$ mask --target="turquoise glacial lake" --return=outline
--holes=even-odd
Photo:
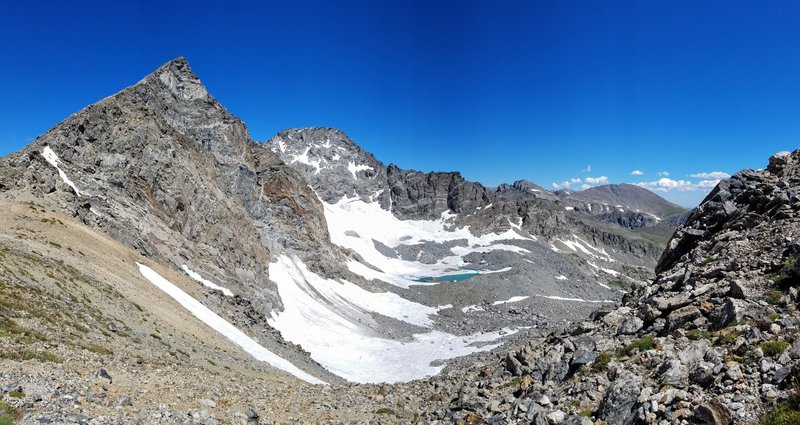
[[[466,280],[480,274],[476,272],[472,273],[464,273],[447,275],[427,277],[423,277],[416,280],[416,281],[421,282],[458,282]]]

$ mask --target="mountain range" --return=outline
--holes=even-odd
[[[746,346],[793,339],[768,326],[757,339],[748,335],[760,326],[743,324],[783,310],[758,308],[754,300],[766,292],[765,273],[783,264],[791,232],[752,259],[741,258],[744,248],[766,240],[773,219],[794,223],[796,153],[773,157],[767,171],[741,173],[718,187],[691,213],[643,188],[630,185],[607,185],[576,192],[551,192],[525,179],[493,188],[465,180],[458,172],[421,172],[384,164],[338,129],[318,127],[284,130],[265,142],[253,141],[244,125],[213,98],[183,58],[177,58],[131,86],[72,115],[19,152],[0,159],[0,255],[3,283],[0,293],[0,379],[8,415],[25,422],[152,423],[283,422],[377,421],[381,422],[556,423],[593,416],[611,423],[654,423],[727,414],[730,420],[741,411],[728,406],[736,402],[751,413],[789,393],[780,386],[736,389],[741,398],[711,398],[731,388],[725,377],[732,366],[708,358],[711,345],[732,322]],[[690,382],[680,374],[701,362],[719,381]],[[794,364],[793,357],[762,366],[762,378],[774,383],[777,372]],[[636,356],[640,352],[670,380],[658,387]],[[657,341],[598,365],[610,352],[648,338]],[[768,268],[761,267],[767,252],[781,252]],[[795,322],[782,316],[774,325],[791,329]],[[676,360],[685,351],[706,353]],[[735,417],[747,422],[757,417],[750,413]]]

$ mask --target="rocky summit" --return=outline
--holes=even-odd
[[[336,128],[286,129],[265,142],[252,141],[245,126],[212,97],[184,59],[178,57],[131,86],[72,115],[19,152],[0,161],[0,423],[152,423],[197,424],[317,423],[662,424],[798,423],[797,366],[800,356],[797,304],[800,281],[800,152],[775,154],[765,170],[745,170],[720,183],[691,213],[644,189],[628,185],[609,185],[578,192],[552,192],[524,179],[490,189],[455,172],[421,172],[384,164]]]

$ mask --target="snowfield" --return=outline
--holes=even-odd
[[[301,370],[288,361],[271,352],[221,317],[147,266],[137,262],[140,273],[150,282],[175,300],[200,320],[210,327],[224,336],[232,342],[240,347],[246,352],[258,360],[266,362],[272,366],[289,373],[302,380],[314,384],[324,384],[325,382]]]
[[[344,280],[338,281],[324,278],[310,271],[300,259],[283,255],[269,265],[270,279],[276,283],[284,308],[281,312],[272,311],[268,323],[279,331],[285,339],[299,345],[311,354],[312,358],[333,373],[351,381],[364,383],[401,382],[436,375],[445,365],[433,366],[432,362],[451,359],[479,351],[491,350],[501,344],[495,340],[517,331],[505,330],[490,333],[459,336],[428,329],[433,323],[431,318],[440,310],[451,306],[430,307],[409,301],[393,293],[372,293]],[[372,318],[374,314],[380,314],[423,328],[408,339],[393,339],[384,337],[389,333]]]
[[[500,241],[519,240],[535,240],[510,229],[503,233],[474,236],[467,227],[457,228],[450,223],[455,215],[445,211],[438,220],[400,220],[389,211],[384,209],[376,202],[366,202],[359,198],[344,197],[334,204],[323,202],[325,216],[331,240],[335,244],[352,250],[358,253],[368,265],[355,261],[348,262],[347,267],[353,272],[367,279],[378,279],[407,289],[410,285],[424,285],[416,280],[423,277],[437,276],[459,271],[465,264],[462,257],[473,252],[487,252],[497,250],[503,250],[520,253],[528,253],[526,249],[513,245],[496,243]],[[434,264],[426,264],[416,261],[409,261],[398,258],[387,257],[375,248],[375,240],[391,248],[401,245],[415,245],[427,241],[442,243],[459,240],[466,240],[466,246],[456,246],[450,250],[453,255],[445,257]]]

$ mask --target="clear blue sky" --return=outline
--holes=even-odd
[[[358,1],[341,0],[260,2],[227,5],[222,2],[5,2],[0,19],[3,64],[0,68],[0,156],[17,150],[73,112],[135,82],[169,59],[184,55],[215,97],[247,123],[255,140],[266,140],[282,128],[315,125],[339,127],[384,162],[422,170],[460,170],[466,178],[490,185],[526,178],[547,187],[576,178],[571,187],[608,182],[661,182],[661,186],[698,190],[662,192],[667,198],[688,206],[700,200],[704,191],[696,174],[764,167],[771,153],[798,148],[800,131],[800,3],[792,1]]]

